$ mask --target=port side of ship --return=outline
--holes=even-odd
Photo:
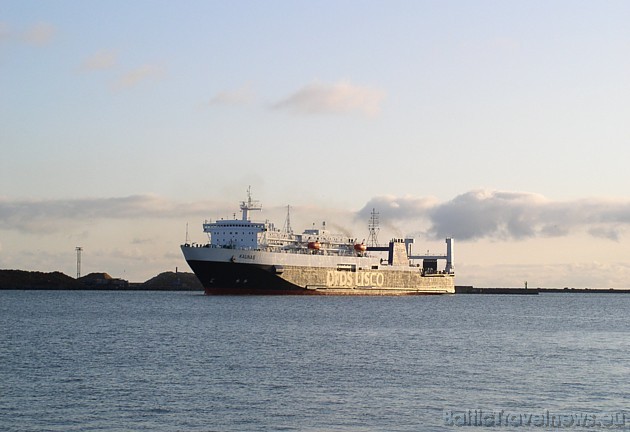
[[[413,255],[412,251],[413,239],[394,239],[384,246],[368,246],[346,236],[330,233],[323,224],[322,228],[305,230],[302,234],[294,234],[287,223],[282,231],[269,222],[252,222],[249,217],[250,211],[263,209],[261,205],[252,199],[248,190],[248,200],[241,202],[242,219],[206,221],[203,228],[210,240],[205,244],[183,244],[181,249],[188,264],[204,286],[206,294],[281,294],[304,295],[414,295],[454,293],[453,239],[446,239],[446,254]],[[446,263],[440,271],[437,263],[442,260]]]

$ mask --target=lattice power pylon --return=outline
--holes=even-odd
[[[76,278],[79,279],[81,276],[81,253],[83,249],[83,248],[78,246],[75,248],[77,255],[77,274]]]

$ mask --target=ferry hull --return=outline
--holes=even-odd
[[[328,267],[285,266],[266,264],[208,261],[190,259],[188,263],[203,285],[206,294],[213,295],[338,295],[421,295],[454,293],[454,276],[449,274],[421,275],[419,270],[406,271],[400,270],[366,270],[344,271]]]

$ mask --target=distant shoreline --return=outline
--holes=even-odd
[[[131,283],[126,280],[112,277],[106,273],[91,273],[78,279],[70,277],[61,272],[46,272],[15,270],[0,270],[0,290],[78,290],[111,291],[119,290],[130,291],[203,291],[203,287],[197,278],[193,273],[169,272],[162,273],[144,282],[138,283]]]
[[[46,272],[15,270],[0,270],[0,290],[76,290],[99,291],[201,291],[205,289],[193,273],[179,272],[164,272],[144,282],[130,282],[123,279],[114,278],[105,273],[92,273],[78,279],[73,278],[60,272]],[[511,288],[504,287],[492,288],[486,288],[470,286],[455,286],[455,294],[526,295],[537,295],[541,293],[595,293],[618,294],[630,294],[630,289],[596,288]]]
[[[456,286],[456,294],[504,294],[527,295],[536,295],[542,293],[561,293],[565,294],[578,293],[595,293],[618,294],[630,294],[630,289],[598,288],[514,288],[478,288],[471,286]]]

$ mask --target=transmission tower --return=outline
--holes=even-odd
[[[373,208],[370,219],[368,227],[369,229],[368,246],[378,246],[378,233],[380,229],[379,226],[379,213]]]
[[[77,278],[78,280],[81,276],[81,253],[83,249],[83,248],[78,246],[75,248],[77,255]]]

